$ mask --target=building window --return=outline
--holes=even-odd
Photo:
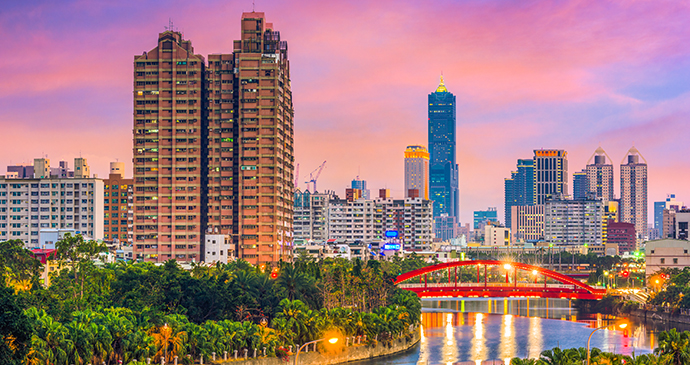
[[[674,258],[673,261],[674,264],[678,264],[678,259],[676,258]]]
[[[661,258],[660,261],[661,264],[665,264],[665,258]]]

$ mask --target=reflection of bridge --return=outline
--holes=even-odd
[[[601,299],[607,293],[605,289],[594,288],[568,276],[543,268],[522,263],[491,260],[449,262],[422,268],[398,276],[395,282],[402,289],[413,291],[421,297],[526,297],[580,299]],[[474,278],[474,267],[476,267],[476,282],[462,282],[461,278],[463,270],[471,269]],[[505,277],[505,282],[490,282],[490,278],[501,278]],[[437,280],[441,274],[445,275],[446,269],[448,273],[447,280]],[[458,276],[458,267],[461,272]]]

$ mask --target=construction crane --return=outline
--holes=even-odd
[[[298,187],[299,173],[299,163],[297,163],[294,175],[295,179],[294,180],[294,188],[296,191]]]
[[[325,166],[326,162],[325,160],[320,166],[309,174],[309,176],[310,180],[306,181],[307,187],[307,191],[311,182],[313,187],[313,192],[316,192],[316,183],[321,173]]]

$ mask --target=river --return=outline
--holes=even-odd
[[[488,360],[498,360],[507,364],[514,357],[526,357],[537,358],[542,351],[558,347],[562,349],[586,347],[588,337],[594,328],[611,322],[615,319],[600,314],[581,316],[572,308],[569,299],[472,299],[450,300],[422,300],[422,338],[419,344],[405,354],[351,363],[358,365],[379,364],[383,365],[440,364],[479,364]],[[659,332],[673,327],[683,330],[689,329],[681,326],[658,323],[642,323],[632,320],[626,330],[601,329],[592,336],[591,346],[606,351],[629,355],[648,353],[655,347]]]

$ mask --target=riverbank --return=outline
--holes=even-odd
[[[421,336],[419,327],[409,338],[405,336],[392,340],[388,345],[380,342],[373,346],[362,344],[341,348],[337,353],[304,352],[300,352],[299,363],[305,365],[332,365],[383,357],[406,352],[419,343]],[[211,361],[211,364],[218,365],[284,365],[287,361],[274,357],[260,357],[243,360],[223,360]],[[289,356],[288,363],[293,363],[295,355]]]
[[[663,308],[647,309],[641,308],[632,310],[626,313],[621,312],[617,315],[622,316],[627,316],[634,317],[639,320],[644,321],[648,320],[690,325],[690,315],[672,312],[669,308]]]

